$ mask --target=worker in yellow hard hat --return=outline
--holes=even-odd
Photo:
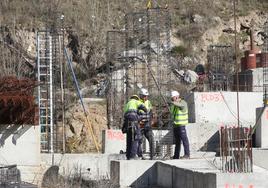
[[[141,134],[139,126],[139,121],[140,119],[138,113],[139,110],[143,110],[143,111],[147,112],[147,110],[145,106],[140,100],[139,96],[137,95],[132,95],[129,101],[125,104],[124,109],[124,122],[122,130],[123,133],[127,133],[127,141],[126,156],[128,160],[131,159],[136,159],[137,157],[138,144],[140,139],[141,139]]]

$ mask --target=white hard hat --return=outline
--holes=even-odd
[[[143,88],[140,90],[140,95],[147,96],[149,95],[149,93],[147,89]]]
[[[171,91],[171,97],[179,96],[180,95],[179,92],[175,91]]]

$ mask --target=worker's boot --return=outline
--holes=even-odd
[[[181,157],[179,158],[181,159],[190,159],[190,156],[189,155],[185,155]]]

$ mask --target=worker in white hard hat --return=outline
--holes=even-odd
[[[124,121],[123,125],[122,130],[123,133],[127,133],[127,139],[126,156],[128,160],[133,159],[137,159],[138,148],[139,140],[142,138],[139,126],[139,124],[138,124],[140,119],[138,113],[139,110],[143,110],[143,111],[147,112],[147,108],[145,106],[140,100],[139,96],[137,95],[132,95],[129,101],[125,104],[124,109]]]
[[[154,141],[152,129],[151,125],[153,113],[152,112],[152,105],[150,101],[151,100],[148,100],[149,93],[147,89],[143,88],[142,87],[139,94],[140,100],[145,106],[147,110],[147,112],[142,111],[144,110],[139,110],[138,113],[141,119],[140,121],[140,125],[142,137],[145,136],[149,143],[150,153],[150,158],[152,161],[154,154]],[[143,153],[142,150],[142,138],[139,143],[138,152],[138,156],[144,159]]]
[[[182,99],[178,91],[173,91],[172,90],[171,95],[172,104],[170,109],[173,122],[173,126],[175,141],[175,150],[174,154],[173,159],[180,159],[178,158],[185,159],[189,159],[190,157],[189,142],[185,126],[188,124],[188,106],[185,100]],[[184,156],[180,157],[181,142],[182,142],[184,149]]]

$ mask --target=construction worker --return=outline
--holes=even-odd
[[[146,112],[147,112],[147,110],[143,103],[141,102],[139,97],[136,95],[132,95],[127,103],[124,108],[124,122],[122,130],[125,133],[127,133],[127,141],[126,156],[128,160],[131,159],[136,159],[137,157],[138,144],[140,139],[141,139],[141,134],[139,126],[139,121],[138,110],[142,110]]]
[[[142,88],[140,92],[140,99],[141,101],[145,106],[147,110],[147,112],[141,111],[143,110],[138,111],[138,113],[140,116],[141,121],[140,122],[141,133],[142,137],[145,136],[149,143],[150,153],[150,158],[152,161],[154,154],[154,149],[153,142],[154,144],[153,135],[151,124],[152,118],[152,105],[150,101],[148,100],[149,92],[144,88]],[[143,155],[142,154],[142,138],[139,143],[138,152],[138,156],[144,159]]]
[[[180,158],[186,159],[189,159],[190,157],[189,143],[185,126],[188,124],[188,106],[186,102],[180,96],[179,92],[175,91],[172,91],[171,94],[172,105],[171,106],[171,114],[173,121],[173,126],[175,141],[175,150],[174,154],[173,159],[179,159],[180,155],[181,141],[182,141],[184,149],[184,156]]]

